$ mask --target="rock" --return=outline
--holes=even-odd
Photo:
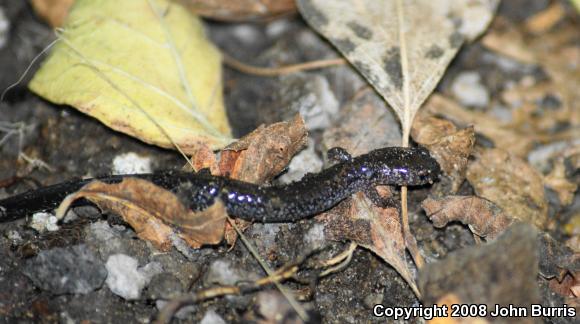
[[[206,312],[200,323],[201,324],[224,324],[226,323],[223,318],[216,313],[215,310],[211,309]]]
[[[331,123],[333,118],[338,112],[339,108],[339,104],[334,94],[330,89],[327,79],[319,75],[314,75],[302,73],[298,73],[284,76],[276,81],[278,86],[271,95],[271,100],[267,102],[262,103],[258,108],[260,114],[257,118],[262,122],[268,124],[284,120],[289,120],[299,112],[304,119],[306,127],[309,131],[327,128]]]
[[[6,15],[3,8],[1,6],[0,8],[0,48],[3,48],[6,44],[8,40],[9,36],[10,26],[10,22],[6,16]]]
[[[43,212],[39,212],[34,214],[33,214],[31,223],[28,225],[40,233],[47,231],[57,231],[59,228],[58,224],[58,219],[53,215],[49,213]]]
[[[324,225],[319,223],[315,223],[308,231],[305,235],[304,237],[305,243],[306,241],[306,246],[313,249],[319,248],[323,246],[325,241],[326,241],[324,231]]]
[[[483,108],[487,107],[490,101],[490,96],[488,91],[481,82],[481,76],[476,72],[470,71],[468,72],[464,72],[458,75],[452,83],[451,90],[456,99],[463,105],[465,106],[477,108]]]
[[[115,157],[112,163],[112,174],[133,174],[152,173],[152,163],[151,158],[147,157],[142,157],[133,152],[122,154]]]
[[[141,298],[141,292],[145,286],[147,286],[153,276],[162,272],[163,270],[160,264],[155,262],[150,263],[143,267],[139,268],[137,259],[131,257],[123,254],[114,254],[109,257],[105,266],[108,272],[108,276],[106,280],[106,284],[113,293],[127,300],[135,300]]]
[[[6,234],[6,239],[7,237],[9,241],[10,240],[12,246],[16,246],[20,245],[24,243],[24,241],[22,237],[18,231],[14,230],[9,230]]]
[[[25,263],[23,273],[33,281],[35,285],[54,294],[65,294],[70,293],[85,294],[101,287],[107,275],[107,272],[102,262],[88,249],[86,245],[78,245],[70,248],[56,248],[46,251],[42,251],[35,257]]]
[[[164,299],[166,300],[178,297],[182,293],[184,289],[180,281],[177,277],[170,273],[165,272],[163,273],[157,274],[152,278],[147,290],[147,294],[148,298],[156,300],[157,299]]]
[[[105,221],[98,221],[91,224],[85,229],[87,245],[93,250],[98,252],[102,260],[107,260],[111,255],[118,254],[126,254],[137,258],[140,263],[142,264],[147,263],[150,251],[145,242],[141,240],[137,240],[133,239],[133,233],[129,230],[124,231],[119,229],[117,226],[112,227]]]
[[[314,144],[313,140],[309,138],[308,141],[309,142],[307,148],[303,150],[293,157],[288,167],[288,171],[278,179],[283,183],[288,183],[300,180],[305,174],[310,173],[316,173],[320,171],[323,167],[323,163],[321,159],[314,150]]]
[[[256,274],[247,272],[238,267],[239,268],[234,268],[231,261],[223,259],[220,259],[213,261],[208,270],[204,279],[204,285],[209,286],[214,284],[225,285],[233,285],[241,281],[251,281],[256,280],[259,278]]]

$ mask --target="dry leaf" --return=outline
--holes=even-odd
[[[555,2],[546,9],[527,19],[525,23],[525,27],[529,32],[538,34],[543,33],[547,31],[556,25],[565,15],[565,10],[562,4],[558,2]]]
[[[166,0],[128,1],[100,0],[78,0],[70,14],[59,41],[48,58],[29,84],[30,90],[57,104],[68,104],[98,119],[113,129],[123,132],[149,143],[173,149],[173,144],[167,135],[186,152],[191,153],[197,145],[207,145],[214,149],[223,147],[232,141],[222,98],[220,53],[205,37],[201,21],[179,5]],[[161,132],[159,125],[167,132]]]
[[[564,158],[562,157],[556,160],[553,166],[552,170],[544,179],[545,185],[555,191],[558,195],[558,197],[562,206],[566,206],[572,204],[575,193],[578,188],[578,184],[570,181],[566,176],[566,167],[564,163]]]
[[[511,125],[503,122],[482,112],[463,109],[460,105],[453,100],[437,94],[433,94],[429,99],[425,105],[424,113],[428,113],[434,115],[440,115],[452,121],[456,124],[464,126],[473,125],[476,133],[482,134],[493,141],[496,147],[505,149],[518,156],[525,157],[528,151],[532,148],[537,136],[529,131],[525,132],[515,128]]]
[[[341,203],[329,211],[316,218],[325,225],[325,231],[329,238],[336,240],[350,240],[372,251],[395,269],[411,287],[417,296],[420,296],[412,273],[405,260],[405,242],[398,210],[394,208],[381,208],[377,207],[361,193],[357,193],[354,197]]]
[[[498,1],[493,0],[465,1],[430,1],[426,0],[406,1],[345,0],[341,1],[309,0],[297,0],[298,6],[301,13],[310,25],[329,40],[346,57],[386,100],[398,115],[403,127],[403,140],[407,140],[414,115],[431,93],[443,74],[447,66],[465,39],[473,39],[483,31],[491,20]]]
[[[543,176],[525,161],[505,151],[498,149],[483,149],[477,156],[476,160],[468,166],[467,179],[473,187],[477,195],[491,201],[499,206],[505,214],[521,221],[535,225],[538,229],[543,229],[547,226],[548,216],[548,205],[544,195]]]
[[[232,178],[253,183],[262,183],[270,180],[279,174],[288,164],[294,155],[303,149],[307,143],[307,133],[304,121],[300,115],[296,115],[292,121],[276,123],[266,127],[262,126],[255,130],[238,141],[225,148],[222,152],[222,160],[228,160],[227,167],[225,163],[220,163],[221,175],[229,174]]]
[[[489,323],[485,318],[477,317],[451,317],[451,312],[448,312],[448,317],[435,317],[431,320],[427,321],[428,324],[484,324]],[[435,303],[439,306],[437,307],[447,306],[447,310],[451,310],[453,306],[451,305],[464,304],[459,298],[459,297],[451,293],[443,296]]]
[[[570,23],[544,34],[540,37],[526,37],[521,30],[504,20],[499,19],[494,22],[497,27],[483,38],[482,43],[488,48],[498,53],[526,63],[539,65],[549,76],[548,82],[551,93],[560,99],[562,107],[553,112],[544,110],[550,117],[539,118],[541,122],[548,123],[553,119],[570,125],[571,131],[577,130],[572,136],[580,136],[580,127],[573,127],[580,125],[580,110],[576,108],[580,100],[580,94],[577,90],[580,83],[580,48],[575,45],[578,33],[576,24]],[[523,97],[530,89],[522,89]]]
[[[75,0],[31,0],[32,7],[38,15],[47,21],[53,28],[62,26]]]
[[[548,233],[544,233],[539,236],[538,241],[540,249],[539,272],[544,278],[549,279],[555,278],[560,281],[569,273],[573,275],[580,275],[580,253],[576,253],[571,249],[553,238]]]
[[[94,181],[86,185],[78,191],[64,199],[57,211],[57,217],[62,218],[73,201],[84,198],[94,203],[101,209],[116,212],[135,230],[139,238],[149,241],[160,250],[165,251],[170,250],[172,242],[171,237],[174,228],[178,230],[178,235],[195,248],[205,244],[216,244],[222,241],[226,217],[224,205],[217,203],[204,212],[196,213],[185,207],[174,194],[147,181],[135,178],[125,178],[122,182],[115,184],[108,184],[98,181]]]
[[[491,243],[465,248],[451,253],[444,260],[428,264],[420,270],[419,276],[420,288],[423,295],[423,305],[429,306],[447,296],[452,294],[463,304],[486,304],[489,312],[498,304],[505,306],[510,305],[526,307],[541,300],[537,283],[538,259],[536,244],[536,232],[532,226],[525,224],[513,225],[499,237]],[[534,322],[534,319],[517,318],[518,322]]]
[[[475,133],[473,127],[468,127],[462,130],[457,131],[455,126],[451,122],[428,115],[424,112],[418,115],[414,123],[411,132],[412,138],[419,144],[429,149],[430,153],[438,162],[445,173],[451,180],[451,193],[456,192],[465,179],[465,174],[469,156],[470,156],[475,142]]]
[[[478,197],[470,196],[448,196],[440,199],[429,198],[423,201],[421,205],[436,228],[441,228],[453,221],[458,221],[469,226],[470,230],[476,235],[490,239],[494,239],[515,221],[508,216],[497,206],[490,201]]]
[[[293,13],[297,10],[294,0],[180,0],[180,2],[189,7],[194,12],[202,16],[225,21],[237,21],[258,19],[269,18]]]
[[[289,163],[293,156],[304,148],[307,138],[307,133],[304,122],[299,114],[292,121],[276,123],[268,126],[262,126],[221,151],[218,158],[208,147],[199,147],[191,161],[197,170],[208,168],[213,175],[219,175],[252,183],[260,184],[272,179],[281,172]],[[233,245],[237,238],[237,234],[228,222],[226,228],[225,238],[229,245]],[[248,227],[250,223],[239,219],[235,219],[236,224],[243,229]]]

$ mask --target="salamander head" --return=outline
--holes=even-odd
[[[371,152],[367,155],[373,166],[373,169],[379,173],[375,175],[375,183],[380,184],[417,186],[435,182],[438,178],[441,171],[439,164],[429,153],[426,149],[422,148],[389,147],[376,150]]]

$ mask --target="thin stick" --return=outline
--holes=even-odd
[[[291,65],[276,67],[257,67],[243,63],[222,52],[224,63],[232,68],[244,73],[261,76],[270,77],[288,74],[303,71],[323,68],[327,67],[343,65],[347,63],[346,59],[340,58],[329,59],[323,60],[319,60],[302,63]]]
[[[257,251],[253,246],[247,239],[240,230],[232,219],[228,217],[228,220],[231,226],[235,229],[243,243],[254,257],[257,260],[269,277],[274,277],[275,273],[264,261],[260,256]],[[286,289],[281,285],[279,281],[274,281],[274,283],[277,288],[288,301],[293,308],[300,317],[304,322],[308,322],[309,317],[306,311]]]
[[[408,147],[409,143],[410,129],[412,121],[410,102],[410,88],[408,54],[406,39],[404,33],[404,18],[403,1],[401,0],[396,1],[397,11],[400,49],[401,65],[401,70],[403,78],[404,113],[404,117],[402,120],[403,131],[402,142],[402,147]],[[419,269],[423,266],[424,261],[419,251],[415,240],[410,230],[408,217],[407,200],[407,187],[403,186],[401,189],[401,207],[403,235],[407,249],[410,251],[416,265]]]

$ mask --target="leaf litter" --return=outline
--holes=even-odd
[[[29,84],[30,90],[55,103],[70,105],[83,112],[98,119],[109,127],[140,139],[145,142],[172,149],[176,145],[186,153],[190,153],[197,145],[207,145],[213,149],[224,147],[232,141],[223,103],[221,79],[221,61],[219,52],[205,37],[201,21],[180,6],[165,0],[119,2],[110,0],[96,1],[78,0],[70,13],[64,27],[58,36],[60,40],[54,47],[51,54]],[[129,12],[139,13],[128,16]]]

